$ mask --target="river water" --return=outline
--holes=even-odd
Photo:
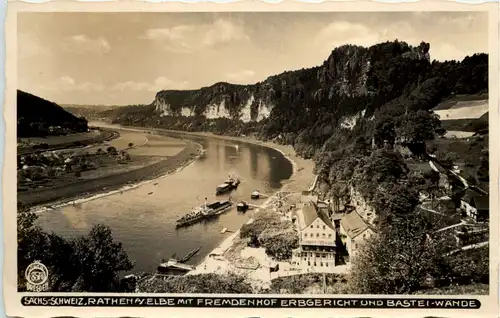
[[[278,151],[262,146],[210,138],[184,135],[184,138],[198,142],[206,149],[206,156],[196,160],[179,172],[127,191],[73,205],[69,205],[50,211],[40,213],[38,222],[45,230],[54,232],[65,237],[86,235],[93,225],[101,223],[110,227],[116,240],[121,242],[131,260],[135,262],[133,272],[154,271],[162,259],[167,259],[175,253],[178,258],[182,257],[192,250],[201,246],[200,252],[186,263],[197,264],[231,232],[221,234],[221,229],[226,228],[234,232],[251,217],[251,210],[244,214],[236,211],[236,207],[209,221],[200,222],[189,227],[176,229],[175,222],[179,217],[189,212],[194,206],[203,204],[206,197],[209,202],[231,198],[236,202],[240,200],[250,201],[250,193],[256,189],[269,194],[281,188],[283,181],[291,177],[293,170],[291,163]],[[215,188],[227,178],[229,173],[236,173],[242,181],[237,190],[229,194],[215,197]],[[251,202],[257,205],[263,203],[264,199]]]

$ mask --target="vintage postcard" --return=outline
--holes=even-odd
[[[246,2],[228,4],[117,2],[102,3],[55,1],[41,4],[9,3],[6,30],[6,96],[4,108],[6,127],[3,206],[5,252],[4,291],[7,315],[23,317],[169,316],[288,317],[391,316],[498,317],[498,163],[498,3],[471,5],[437,1],[397,4],[369,2],[340,2],[315,4]]]

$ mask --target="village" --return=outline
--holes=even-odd
[[[376,232],[375,211],[353,187],[351,190],[349,202],[341,202],[330,199],[322,200],[315,189],[318,181],[316,177],[309,189],[302,191],[281,191],[268,198],[266,202],[250,211],[252,218],[239,230],[229,236],[198,265],[185,275],[209,274],[236,274],[246,278],[256,290],[269,289],[274,279],[306,274],[330,274],[343,276],[347,274],[356,255],[361,252],[364,245],[370,242],[370,237]],[[468,183],[460,175],[457,169],[446,169],[436,161],[429,160],[429,168],[440,175],[439,186],[445,191],[451,191],[450,178],[462,182],[460,209],[456,207],[449,195],[433,198],[422,193],[417,211],[432,220],[438,220],[445,226],[438,231],[451,231],[456,239],[456,250],[452,252],[483,247],[488,244],[489,197],[486,192]],[[149,281],[154,281],[159,276],[154,275],[141,278],[137,286],[140,292]],[[282,249],[276,245],[285,244]]]

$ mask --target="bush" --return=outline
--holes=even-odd
[[[176,276],[156,277],[152,279],[145,279],[138,283],[138,292],[143,293],[208,293],[229,294],[227,293],[250,294],[253,292],[251,285],[245,281],[244,277],[232,273],[222,275],[210,273],[208,274],[204,274],[180,276]]]
[[[259,235],[258,240],[260,246],[264,247],[267,254],[271,256],[280,261],[290,259],[292,255],[292,250],[299,247],[299,240],[298,233],[293,229],[293,225],[290,221],[286,221],[281,224],[281,228],[267,228]]]
[[[240,238],[244,239],[249,238],[248,245],[254,247],[264,247],[267,254],[279,260],[291,259],[292,249],[297,248],[299,239],[292,223],[289,220],[283,221],[277,213],[263,212],[257,216],[251,224],[245,224],[240,231]]]
[[[252,223],[243,225],[240,231],[240,238],[250,238],[249,246],[253,246],[257,247],[260,246],[258,238],[261,233],[267,228],[269,227],[271,228],[277,226],[281,223],[280,217],[277,213],[264,212],[260,212],[256,217]]]

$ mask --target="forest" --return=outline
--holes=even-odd
[[[18,90],[17,93],[17,138],[28,137],[45,137],[51,135],[64,135],[71,133],[86,132],[88,129],[88,124],[86,119],[77,117],[66,111],[63,107],[34,95]]]

